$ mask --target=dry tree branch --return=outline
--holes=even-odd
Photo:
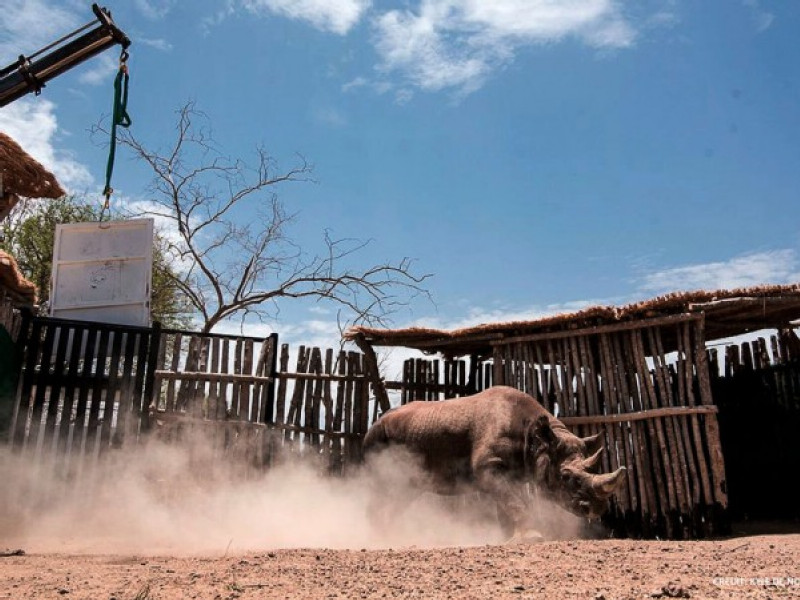
[[[173,260],[185,268],[176,270],[172,280],[203,319],[203,332],[208,332],[221,321],[238,314],[265,318],[284,301],[303,298],[332,302],[352,315],[349,322],[380,324],[395,310],[408,305],[415,296],[430,296],[424,286],[431,274],[415,274],[413,261],[407,258],[394,262],[388,261],[361,268],[347,267],[371,242],[345,238],[335,240],[329,231],[323,232],[324,254],[308,253],[288,236],[287,227],[296,216],[286,212],[275,191],[287,183],[312,181],[313,166],[298,154],[296,165],[280,172],[276,162],[262,147],[256,148],[256,166],[250,169],[242,160],[226,158],[217,148],[211,135],[202,126],[207,118],[191,101],[179,108],[174,139],[165,151],[153,150],[127,129],[118,141],[151,169],[152,177],[149,188],[155,208],[145,211],[170,226],[164,234]],[[258,219],[253,218],[253,206],[260,210]],[[96,125],[93,131],[105,133],[103,126]]]

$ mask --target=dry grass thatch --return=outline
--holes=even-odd
[[[9,136],[0,131],[0,182],[2,186],[0,195],[13,195],[31,198],[48,198],[53,199],[61,197],[66,193],[53,174],[48,171],[37,161],[24,151],[22,147]]]
[[[0,291],[4,292],[10,296],[15,302],[22,304],[35,304],[36,300],[36,286],[30,281],[25,278],[20,271],[14,258],[6,252],[0,250]]]
[[[707,339],[715,339],[763,328],[779,326],[800,317],[800,284],[786,285],[768,285],[727,290],[678,292],[623,306],[594,306],[575,312],[546,316],[535,320],[493,323],[449,331],[423,328],[410,328],[390,330],[355,326],[344,333],[347,340],[362,334],[373,345],[406,347],[455,354],[486,351],[491,341],[516,336],[586,328],[684,313],[702,311],[706,314]]]

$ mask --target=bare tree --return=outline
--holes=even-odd
[[[347,320],[354,323],[382,324],[388,315],[409,303],[414,296],[428,294],[423,285],[429,274],[414,274],[411,259],[374,264],[365,268],[352,268],[353,258],[370,243],[352,239],[336,239],[326,230],[323,235],[323,252],[309,253],[288,237],[287,227],[295,215],[287,213],[275,190],[282,184],[309,180],[313,167],[301,156],[297,156],[297,165],[280,173],[273,158],[262,148],[257,149],[255,167],[251,168],[242,161],[225,157],[217,148],[212,137],[202,125],[208,119],[189,101],[177,111],[178,118],[174,140],[166,150],[155,151],[146,146],[128,129],[118,140],[149,166],[153,174],[150,189],[152,205],[140,212],[168,221],[174,227],[166,234],[169,252],[180,268],[175,269],[175,282],[202,318],[202,332],[209,332],[221,321],[237,314],[244,318],[250,313],[262,318],[276,318],[280,302],[287,299],[312,298],[329,301],[350,312]]]

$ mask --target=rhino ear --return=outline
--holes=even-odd
[[[582,438],[580,438],[584,448],[584,453],[587,457],[591,455],[598,451],[602,447],[603,443],[603,434],[604,433],[600,432],[594,435]]]
[[[541,415],[534,423],[533,428],[535,437],[544,445],[550,447],[554,447],[557,442],[556,436],[550,424],[550,417],[547,415]]]

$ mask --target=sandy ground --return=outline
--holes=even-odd
[[[493,545],[428,549],[343,550],[313,549],[280,550],[187,557],[137,555],[93,555],[39,554],[32,547],[26,555],[0,557],[0,598],[65,598],[73,600],[134,600],[288,598],[579,598],[596,600],[656,598],[800,598],[800,533],[738,537],[717,541],[683,541],[585,540],[548,542],[526,545]]]
[[[495,511],[474,495],[449,499],[408,489],[407,463],[389,456],[346,478],[323,477],[313,463],[288,462],[254,478],[239,480],[198,452],[154,445],[130,455],[115,454],[77,482],[59,477],[52,465],[0,452],[0,598],[90,600],[221,600],[269,598],[457,598],[576,598],[595,600],[658,598],[800,598],[800,524],[783,525],[777,530],[735,527],[732,538],[709,541],[651,541],[607,539],[606,533],[532,495],[532,519],[550,542],[504,546]],[[371,519],[373,503],[388,510]]]

